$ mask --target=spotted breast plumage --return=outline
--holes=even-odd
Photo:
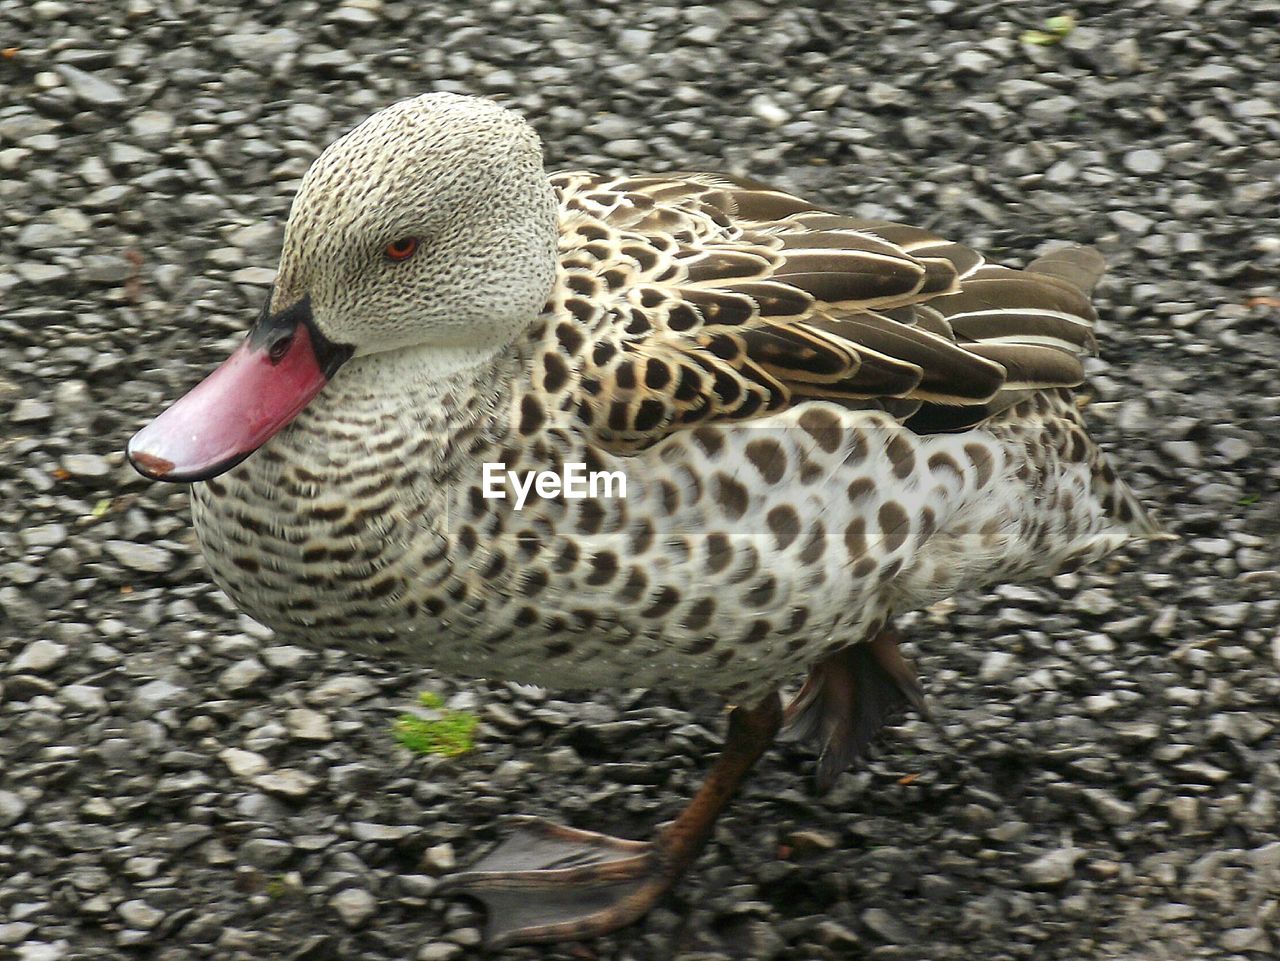
[[[697,172],[628,177],[543,173],[540,144],[524,120],[489,102],[436,93],[390,106],[329,147],[306,175],[291,213],[276,287],[249,339],[221,371],[133,439],[129,455],[145,474],[190,482],[198,537],[216,580],[243,609],[287,637],[468,674],[562,687],[639,686],[716,690],[736,703],[727,749],[691,807],[648,846],[533,822],[452,886],[489,904],[492,943],[597,935],[641,915],[694,857],[730,790],[786,720],[818,742],[822,784],[852,763],[893,710],[926,704],[913,670],[898,650],[890,618],[968,587],[1048,574],[1104,555],[1132,536],[1159,536],[1156,526],[1087,435],[1071,391],[1083,378],[1080,355],[1094,349],[1089,293],[1103,266],[1090,248],[1060,247],[1019,270],[989,265],[973,250],[914,227],[846,217],[753,181]],[[494,477],[573,466],[625,483],[625,496],[518,496],[490,482]],[[806,685],[783,713],[775,691],[791,676],[809,670]]]

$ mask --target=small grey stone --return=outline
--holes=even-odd
[[[984,75],[990,72],[996,61],[992,56],[977,50],[963,50],[954,57],[953,62],[957,72],[978,75]]]
[[[68,941],[61,939],[56,941],[48,942],[33,941],[29,940],[19,946],[16,950],[16,961],[64,961],[70,957],[68,953],[70,946]]]
[[[239,859],[244,863],[266,870],[278,869],[289,861],[294,855],[293,845],[281,840],[268,838],[250,838],[240,845],[238,851]]]
[[[868,908],[862,912],[861,919],[864,925],[878,937],[891,944],[907,944],[912,940],[910,930],[883,908]]]
[[[257,267],[246,267],[233,271],[228,277],[233,283],[265,287],[272,285],[276,278],[276,272],[273,268]]]
[[[350,929],[356,929],[366,924],[377,912],[377,902],[370,892],[357,888],[348,888],[336,894],[330,899],[329,904],[338,914],[343,923]]]
[[[1188,467],[1200,467],[1203,463],[1201,453],[1195,442],[1187,440],[1164,441],[1159,445],[1160,450],[1180,465]]]
[[[285,723],[293,737],[298,740],[320,742],[327,742],[333,740],[333,733],[327,716],[315,710],[304,708],[290,709],[285,715]]]
[[[32,398],[23,398],[16,403],[9,417],[10,423],[17,424],[35,423],[47,420],[54,414],[51,406],[39,400]]]
[[[59,264],[49,264],[29,262],[23,262],[16,265],[14,269],[22,280],[29,284],[36,286],[52,286],[66,281],[71,275],[71,271]]]
[[[1110,218],[1120,229],[1135,235],[1144,235],[1150,231],[1153,221],[1149,218],[1129,210],[1119,210],[1111,213]]]
[[[1028,882],[1035,886],[1046,887],[1062,884],[1074,877],[1076,864],[1084,854],[1082,850],[1072,847],[1065,847],[1050,852],[1025,865],[1023,869],[1024,875]]]
[[[1215,446],[1215,450],[1230,464],[1235,464],[1249,457],[1252,452],[1252,447],[1247,441],[1237,438],[1225,438]]]
[[[108,553],[122,565],[133,570],[148,573],[162,573],[172,570],[175,564],[173,555],[169,550],[149,544],[143,544],[121,540],[107,540],[103,545]]]
[[[979,672],[979,679],[987,683],[1009,680],[1018,673],[1018,661],[1015,655],[1006,651],[992,651],[984,656]]]
[[[27,804],[18,794],[5,790],[0,790],[0,828],[6,828],[18,822],[23,816],[27,809]]]
[[[113,469],[107,458],[96,454],[88,453],[72,453],[64,455],[61,459],[61,466],[73,477],[90,480],[97,480],[108,476],[112,473]]]
[[[43,674],[57,667],[66,658],[68,651],[67,645],[47,640],[36,640],[28,645],[8,666],[9,673],[28,673]]]
[[[1123,161],[1126,168],[1135,173],[1145,175],[1158,173],[1165,168],[1165,158],[1160,152],[1150,149],[1145,148],[1131,151],[1124,155]]]
[[[156,927],[165,917],[164,912],[150,905],[145,900],[135,899],[126,901],[120,904],[117,911],[123,921],[131,928],[146,930]]]
[[[41,250],[53,247],[61,247],[75,244],[78,238],[74,232],[61,224],[37,222],[29,224],[20,230],[15,240],[16,245],[29,250]]]
[[[286,27],[282,27],[265,32],[232,34],[225,37],[224,44],[228,52],[241,59],[263,64],[270,64],[282,55],[297,51],[303,43],[303,37],[295,31]]]
[[[425,944],[419,950],[416,956],[416,961],[453,961],[462,957],[465,949],[460,945],[452,943],[436,941]]]
[[[770,127],[778,127],[788,122],[791,118],[791,113],[781,106],[773,99],[763,94],[759,94],[752,98],[749,104],[749,108],[754,116]]]
[[[322,706],[345,706],[370,697],[376,693],[376,688],[367,678],[351,675],[339,675],[324,682],[309,692],[305,699],[313,705]]]
[[[445,843],[428,848],[423,854],[422,863],[427,869],[438,875],[453,870],[456,866],[456,855],[452,844]]]
[[[169,139],[175,127],[175,120],[171,114],[156,110],[147,110],[139,113],[130,119],[128,126],[130,131],[145,144],[152,146],[159,146]]]
[[[269,676],[269,672],[265,666],[255,658],[246,658],[225,669],[219,676],[217,682],[219,687],[224,691],[231,694],[239,694],[253,689]]]
[[[1259,927],[1251,928],[1235,928],[1225,931],[1220,938],[1221,947],[1225,950],[1231,952],[1270,953],[1272,943],[1263,929]]]
[[[91,106],[119,106],[128,102],[128,97],[121,87],[96,75],[67,64],[57,64],[54,68],[74,95],[83,102]]]
[[[610,156],[622,159],[635,159],[648,155],[649,147],[644,141],[633,138],[624,138],[615,140],[608,140],[602,147],[603,152]]]
[[[107,708],[107,700],[101,688],[91,685],[73,684],[62,687],[58,693],[59,700],[71,707],[85,713],[97,713],[104,712]]]
[[[1123,826],[1131,823],[1137,818],[1137,809],[1132,805],[1124,802],[1102,789],[1085,789],[1083,793],[1100,817],[1109,824],[1116,826]]]
[[[160,711],[186,702],[190,696],[186,689],[163,679],[157,679],[146,684],[136,690],[132,699],[133,708],[143,717],[149,717]]]
[[[28,935],[35,930],[36,925],[29,922],[9,922],[0,924],[0,945],[13,945],[25,941]]]
[[[318,656],[316,652],[293,645],[275,645],[261,650],[261,657],[265,664],[273,669],[284,672],[290,672],[298,670],[314,661]]]
[[[904,107],[910,104],[911,97],[901,88],[879,81],[872,81],[867,87],[864,94],[868,102],[874,107]]]
[[[419,828],[413,825],[389,825],[372,822],[354,822],[351,826],[352,837],[357,840],[387,843],[400,841],[419,832]]]
[[[309,795],[319,783],[319,779],[307,773],[293,769],[281,769],[274,772],[260,775],[253,779],[254,784],[270,794],[291,799],[299,799]]]
[[[227,748],[219,752],[218,756],[235,777],[251,778],[270,770],[270,764],[267,758],[257,753],[236,748]]]

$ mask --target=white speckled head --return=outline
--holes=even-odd
[[[317,328],[333,342],[353,346],[357,356],[417,346],[438,349],[462,362],[487,355],[509,343],[542,309],[556,273],[557,207],[543,168],[540,140],[520,116],[490,101],[437,92],[402,101],[375,114],[328,147],[306,173],[291,210],[271,309],[274,314],[308,295]],[[401,262],[388,257],[387,245],[405,238],[417,240],[417,251]]]

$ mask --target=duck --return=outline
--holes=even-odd
[[[521,115],[487,99],[433,92],[385,107],[326,148],[303,177],[289,213],[276,279],[246,338],[225,363],[131,438],[126,456],[146,478],[190,485],[193,524],[213,579],[240,608],[284,639],[474,677],[569,689],[634,688],[713,692],[730,704],[724,748],[686,808],[642,842],[526,818],[492,851],[438,889],[484,902],[488,946],[594,938],[639,920],[691,866],[739,784],[784,729],[815,745],[819,789],[860,761],[884,724],[904,710],[928,711],[923,683],[902,649],[893,618],[968,589],[1051,575],[1103,557],[1131,539],[1162,537],[1159,526],[1087,433],[1077,396],[1097,317],[1090,295],[1105,263],[1090,247],[1059,245],[1020,269],[992,264],[971,248],[915,226],[852,217],[751,179],[714,173],[546,173],[540,137]],[[803,675],[803,685],[784,707],[781,689]]]

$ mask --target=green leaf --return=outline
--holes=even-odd
[[[1022,42],[1034,45],[1045,46],[1057,44],[1074,30],[1076,24],[1073,15],[1062,15],[1048,18],[1044,24],[1045,30],[1029,29],[1021,35]]]
[[[419,703],[428,710],[440,712],[438,717],[426,718],[412,714],[402,714],[392,723],[393,735],[399,743],[415,753],[454,757],[467,753],[473,749],[473,733],[479,722],[477,717],[469,712],[443,710],[444,701],[440,695],[430,691],[424,691],[419,694]]]

